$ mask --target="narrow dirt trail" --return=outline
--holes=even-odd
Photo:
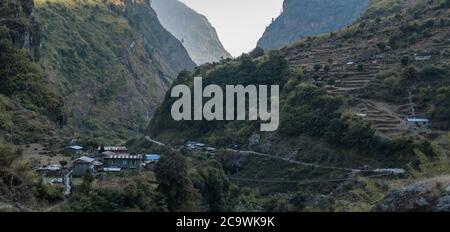
[[[246,155],[253,155],[275,159],[276,159],[303,166],[316,168],[327,169],[339,170],[343,171],[356,172],[361,172],[362,170],[360,169],[346,168],[331,166],[322,165],[294,160],[287,158],[279,156],[262,153],[253,151],[247,151],[231,149],[225,149],[228,151]]]

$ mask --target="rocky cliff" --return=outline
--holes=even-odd
[[[39,54],[40,36],[40,29],[38,24],[36,23],[34,15],[34,10],[35,8],[33,0],[17,0],[15,1],[5,2],[1,3],[2,11],[2,24],[9,28],[11,30],[9,32],[11,40],[15,48],[22,49],[27,49],[33,57],[38,58]]]
[[[205,16],[199,14],[184,4],[176,0],[152,0],[152,6],[156,12],[161,23],[164,27],[182,42],[192,59],[198,64],[202,64],[210,62],[218,61],[223,58],[229,58],[231,56],[225,49],[221,43],[214,27],[209,22]]]
[[[373,210],[381,212],[446,212],[450,211],[450,181],[448,176],[446,177],[441,177],[416,183],[394,190],[386,195],[384,199],[379,202]]]
[[[262,37],[258,42],[258,46],[266,50],[270,50],[280,48],[300,39],[303,37],[321,34],[321,33],[332,32],[351,23],[361,15],[368,5],[368,0],[285,0],[283,6],[283,13],[271,23],[267,28]]]
[[[34,2],[31,0],[17,0],[13,1],[4,1],[0,2],[0,143],[4,141],[12,143],[32,142],[43,139],[44,135],[48,137],[52,136],[57,125],[62,122],[63,110],[60,97],[50,88],[49,84],[33,62],[39,58],[40,44],[41,40],[40,33],[40,29],[34,18]]]

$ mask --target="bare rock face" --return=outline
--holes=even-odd
[[[31,56],[35,59],[39,58],[40,43],[41,43],[40,29],[34,17],[34,13],[35,7],[33,0],[17,0],[9,2],[8,10],[10,11],[0,12],[0,16],[5,18],[2,23],[6,26],[9,30],[11,41],[15,48],[28,50]]]
[[[153,0],[151,4],[153,9],[155,10],[162,25],[178,39],[182,42],[184,46],[195,63],[199,65],[218,61],[224,58],[230,58],[231,56],[225,49],[221,43],[214,27],[210,23],[206,17],[196,12],[178,0]]]
[[[439,198],[437,203],[434,209],[434,211],[443,212],[449,212],[450,210],[450,196],[445,196],[440,198]]]
[[[280,48],[300,39],[304,37],[311,36],[334,31],[342,27],[350,24],[360,16],[368,5],[368,0],[285,0],[282,14],[267,27],[265,33],[259,41],[257,45],[265,50],[271,50]]]
[[[248,139],[249,147],[251,148],[256,146],[260,144],[261,138],[262,137],[258,134],[254,134]]]
[[[440,178],[426,181],[420,182],[395,190],[388,194],[386,196],[382,201],[375,206],[374,211],[389,212],[413,212],[417,211],[424,212],[441,212],[450,211],[450,187],[450,178]]]

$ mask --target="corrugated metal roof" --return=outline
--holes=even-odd
[[[78,161],[87,162],[85,163],[90,163],[94,161],[96,159],[94,159],[90,157],[85,156],[81,157],[75,160],[75,162]]]
[[[141,155],[137,155],[121,154],[116,154],[114,155],[109,155],[104,158],[107,159],[133,159],[138,160],[142,159],[142,156]]]
[[[110,146],[112,147],[104,147],[104,150],[107,151],[125,151],[129,150],[125,147],[116,147]],[[101,147],[98,147],[98,150],[101,150]]]

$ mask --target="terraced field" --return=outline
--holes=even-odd
[[[409,98],[401,99],[401,104],[395,104],[387,103],[372,99],[368,99],[361,96],[360,91],[367,87],[369,82],[376,79],[379,74],[392,69],[400,62],[397,54],[382,54],[368,55],[367,49],[370,45],[366,45],[364,48],[347,44],[352,47],[337,48],[333,45],[333,41],[330,40],[317,47],[306,51],[302,49],[294,49],[288,53],[288,60],[293,67],[300,69],[313,69],[315,65],[328,66],[330,70],[317,72],[324,80],[331,79],[335,80],[333,85],[325,84],[325,88],[330,95],[338,95],[346,97],[352,100],[353,104],[349,111],[357,115],[374,127],[381,136],[394,136],[407,134],[421,136],[420,134],[433,133],[429,130],[415,131],[410,129],[407,124],[407,118],[416,115],[423,115],[414,103],[414,98],[412,94]]]

